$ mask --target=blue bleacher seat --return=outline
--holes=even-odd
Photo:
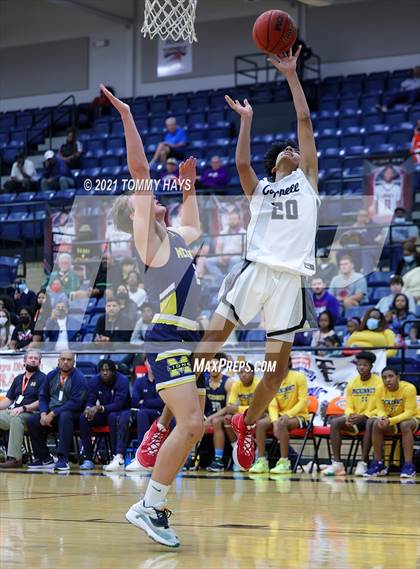
[[[1,224],[0,229],[0,234],[2,238],[6,240],[17,241],[21,239],[21,230],[23,223],[26,219],[28,217],[28,213],[23,211],[12,211],[8,216],[6,221]]]
[[[362,115],[362,124],[367,128],[373,125],[380,124],[384,122],[383,115],[382,113],[376,112],[374,113],[366,113]]]
[[[378,154],[376,155],[383,154],[391,154],[395,152],[395,145],[393,144],[388,144],[384,143],[382,144],[376,144],[371,146],[370,150],[370,154]]]
[[[355,115],[353,112],[352,114],[346,115],[340,115],[338,120],[338,124],[340,129],[344,129],[348,127],[359,127],[361,120],[361,119],[360,115]]]
[[[27,217],[21,227],[21,234],[23,239],[31,240],[34,239],[38,240],[42,238],[45,234],[45,220],[47,219],[47,215],[45,211],[38,211],[34,213],[36,214],[29,213]]]
[[[2,116],[0,116],[0,130],[3,131],[8,131],[12,130],[15,126],[15,115],[13,114],[6,114]]]
[[[383,272],[385,271],[379,272],[380,271],[369,274],[367,277],[367,281],[369,286],[372,287],[372,286],[377,287],[381,286],[382,287],[388,286],[391,273],[389,272]]]
[[[394,110],[396,111],[388,111],[385,115],[385,120],[386,124],[391,125],[397,125],[405,121],[406,121],[406,112],[404,111],[400,111]]]
[[[357,133],[352,133],[342,134],[340,138],[341,146],[342,147],[347,149],[353,146],[362,146],[364,143],[364,135],[359,132]]]
[[[370,146],[379,144],[386,143],[388,139],[388,133],[385,131],[371,131],[366,133],[365,138],[365,144]]]
[[[357,317],[361,319],[362,319],[366,311],[373,307],[373,305],[368,306],[363,305],[359,306],[351,307],[345,310],[345,317],[348,319],[353,317]]]
[[[198,111],[202,112],[203,110],[207,108],[208,104],[208,95],[206,94],[198,94],[198,93],[190,96],[189,101],[189,108],[191,112]]]
[[[61,190],[58,190],[54,196],[53,200],[68,201],[73,199],[75,195],[75,189],[65,189]]]
[[[5,287],[13,283],[17,275],[20,259],[18,256],[14,257],[0,256],[0,286]]]
[[[18,195],[18,199],[15,201],[24,202],[29,202],[34,200],[34,199],[37,194],[34,192],[23,192],[19,194]]]
[[[378,286],[380,287],[374,287],[369,290],[369,300],[372,304],[376,304],[380,299],[390,294],[390,290],[389,287],[384,287]]]
[[[158,96],[150,101],[149,106],[150,113],[152,113],[152,115],[160,114],[161,115],[166,115],[168,107],[166,97],[164,98]]]

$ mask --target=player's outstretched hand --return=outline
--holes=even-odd
[[[289,52],[277,57],[273,55],[267,59],[272,65],[285,76],[287,77],[288,74],[296,72],[297,61],[301,52],[302,46],[300,45],[297,50],[295,54],[292,53],[292,47]]]
[[[129,105],[123,102],[112,94],[103,84],[100,84],[100,89],[109,100],[115,108],[119,111],[121,115],[127,114],[131,111]]]
[[[253,110],[248,100],[244,99],[243,106],[238,100],[234,100],[226,94],[225,99],[229,106],[233,110],[242,117],[252,119],[253,114]]]
[[[179,180],[190,180],[191,185],[195,185],[196,179],[196,158],[190,156],[189,158],[179,164]]]

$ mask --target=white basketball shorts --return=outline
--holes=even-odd
[[[271,268],[266,265],[246,260],[240,264],[236,265],[223,281],[218,297],[219,303],[216,312],[229,320],[236,325],[246,326],[262,309],[268,338],[278,339],[293,342],[295,332],[317,329],[317,320],[311,292],[305,285],[305,279],[301,275]]]

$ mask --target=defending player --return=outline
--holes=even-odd
[[[191,356],[192,347],[199,339],[196,319],[199,306],[199,284],[196,275],[193,255],[188,246],[200,236],[201,231],[194,185],[196,176],[195,159],[190,158],[180,165],[180,179],[191,183],[184,185],[184,204],[180,228],[167,228],[164,221],[166,210],[148,190],[129,196],[120,196],[114,205],[114,218],[119,229],[132,233],[137,251],[145,267],[145,288],[159,290],[160,313],[155,315],[145,337],[147,356],[155,377],[159,394],[176,419],[176,426],[162,445],[144,497],[130,508],[126,515],[128,521],[142,529],[154,540],[169,547],[178,547],[180,542],[168,523],[169,510],[165,509],[166,497],[172,483],[194,444],[202,438],[204,421],[195,376],[192,369]],[[129,171],[135,181],[149,180],[149,167],[141,139],[128,106],[112,95],[104,86],[100,87],[120,114],[124,125]]]
[[[275,370],[265,373],[246,414],[236,414],[232,420],[232,426],[237,436],[233,457],[237,465],[246,470],[254,463],[254,442],[255,424],[275,395],[282,380],[288,373],[288,361],[295,334],[298,330],[316,328],[316,317],[311,294],[307,293],[304,277],[313,275],[315,271],[315,241],[320,200],[317,190],[318,176],[317,154],[309,108],[296,72],[296,64],[301,48],[293,55],[291,50],[284,58],[268,59],[285,77],[291,90],[297,117],[299,151],[288,143],[274,145],[267,153],[265,162],[268,178],[259,181],[251,164],[251,131],[253,110],[246,98],[243,104],[226,96],[227,103],[241,118],[236,154],[236,163],[243,191],[250,201],[251,220],[248,227],[246,260],[225,278],[219,295],[220,303],[194,356],[209,360],[218,351],[236,326],[250,322],[263,308],[267,332],[266,359],[275,363]],[[146,434],[139,450],[141,454],[147,452],[152,437]],[[164,425],[169,424],[169,413],[159,420]]]

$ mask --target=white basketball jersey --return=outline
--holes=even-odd
[[[251,219],[247,231],[247,259],[253,261],[267,265],[275,269],[283,269],[291,272],[309,276],[315,274],[315,242],[318,220],[319,197],[312,187],[301,169],[298,169],[278,182],[270,182],[266,179],[261,180],[256,187],[250,202]]]

